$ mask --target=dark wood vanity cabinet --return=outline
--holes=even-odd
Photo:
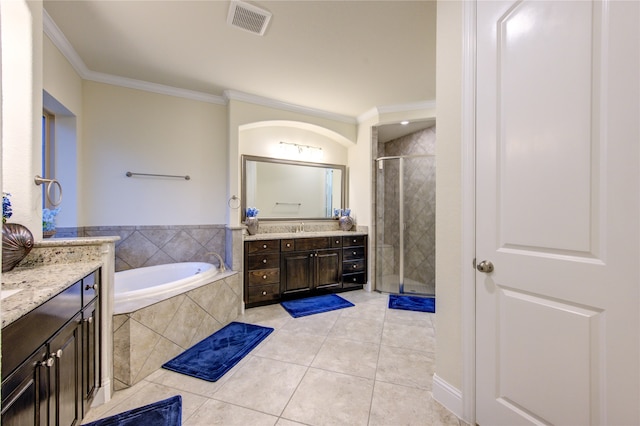
[[[332,237],[319,237],[315,238],[306,238],[287,240],[284,247],[282,247],[281,262],[282,279],[281,284],[281,293],[285,295],[298,292],[308,292],[316,289],[333,288],[340,288],[342,281],[341,271],[342,267],[342,254],[340,248],[332,248],[339,245],[340,237],[335,237],[336,245]],[[293,247],[285,247],[290,240]]]
[[[100,274],[96,271],[4,328],[2,332],[2,409],[1,416],[3,425],[49,425],[64,426],[79,425],[95,394],[100,379],[99,294],[98,278]]]
[[[358,271],[349,271],[362,273],[353,284],[344,285],[345,272],[343,268],[346,264],[343,259],[345,237],[318,237],[255,241],[245,242],[245,305],[249,307],[278,302],[282,298],[304,297],[319,292],[328,292],[361,287],[366,281],[366,254],[362,252]],[[366,236],[361,236],[358,240],[359,244],[358,249],[366,253]]]
[[[367,283],[367,235],[360,235],[362,236],[343,237],[343,270],[343,285],[345,288],[350,287],[359,287]]]

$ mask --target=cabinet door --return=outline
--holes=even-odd
[[[34,425],[39,426],[47,424],[47,397],[49,388],[47,367],[42,364],[49,355],[44,344],[17,369],[2,381],[2,403],[1,424],[7,426],[13,426]]]
[[[295,252],[283,254],[281,277],[281,285],[282,293],[288,293],[311,290],[313,284],[315,260],[315,252],[304,251],[302,252]]]
[[[340,287],[342,279],[342,268],[341,249],[333,249],[329,250],[321,250],[317,251],[315,256],[316,266],[316,275],[315,286],[319,288]]]
[[[81,424],[81,394],[80,390],[81,360],[81,337],[80,314],[78,314],[51,339],[49,346],[51,356],[55,357],[55,362],[50,371],[52,373],[50,390],[49,413],[49,424],[59,426],[69,426]]]
[[[100,366],[99,357],[100,357],[99,320],[97,298],[84,308],[82,312],[82,382],[83,416],[87,412],[94,395],[98,388],[100,377],[99,370]]]

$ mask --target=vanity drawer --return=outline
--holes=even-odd
[[[337,248],[342,247],[342,239],[340,236],[336,236],[334,237],[329,237],[331,238],[331,242],[332,248]]]
[[[247,303],[254,303],[265,302],[279,299],[280,293],[279,284],[268,284],[270,285],[251,286],[248,290],[248,299]]]
[[[279,268],[280,256],[277,252],[272,254],[260,254],[252,255],[248,256],[248,269],[251,270],[262,269]]]
[[[351,260],[355,260],[362,259],[365,257],[365,248],[363,247],[351,247],[349,248],[344,248],[343,251],[343,260],[347,261]]]
[[[343,273],[345,274],[350,273],[361,272],[365,271],[365,269],[366,263],[364,259],[360,259],[362,260],[348,261],[343,263]]]
[[[11,372],[35,350],[54,334],[81,310],[81,280],[9,325],[2,329],[2,377],[6,377]]]
[[[280,251],[280,240],[262,240],[260,241],[251,241],[247,243],[247,250],[249,254],[264,253],[272,253]]]
[[[348,287],[346,286],[353,285],[362,285],[366,284],[366,273],[362,272],[363,273],[347,274],[343,275],[343,286]]]
[[[99,280],[97,272],[95,272],[85,277],[82,281],[82,306],[85,306],[98,296],[99,290]]]
[[[330,237],[319,237],[317,238],[301,238],[295,240],[295,251],[301,251],[332,248],[332,244]]]
[[[254,286],[268,284],[279,284],[280,280],[280,272],[279,268],[273,268],[269,269],[265,269],[250,271],[248,273],[248,281],[249,287]]]
[[[360,235],[356,236],[344,236],[342,237],[343,247],[358,246],[364,246],[366,241],[366,235]]]
[[[284,239],[282,240],[281,241],[281,251],[294,251],[295,249],[295,240],[293,239]]]

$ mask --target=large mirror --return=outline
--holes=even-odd
[[[345,177],[346,167],[341,165],[313,163],[243,155],[242,160],[242,219],[244,221],[247,207],[254,207],[259,209],[259,219],[299,220],[324,220],[332,218],[334,210],[345,208]]]

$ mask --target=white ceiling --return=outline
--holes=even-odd
[[[230,2],[225,0],[173,1],[62,1],[44,0],[44,8],[90,71],[219,96],[227,89],[303,107],[355,118],[377,107],[417,103],[435,100],[435,44],[436,2],[427,0],[407,1],[324,0],[320,1],[256,1],[251,3],[274,14],[264,37],[229,26],[226,22]]]

